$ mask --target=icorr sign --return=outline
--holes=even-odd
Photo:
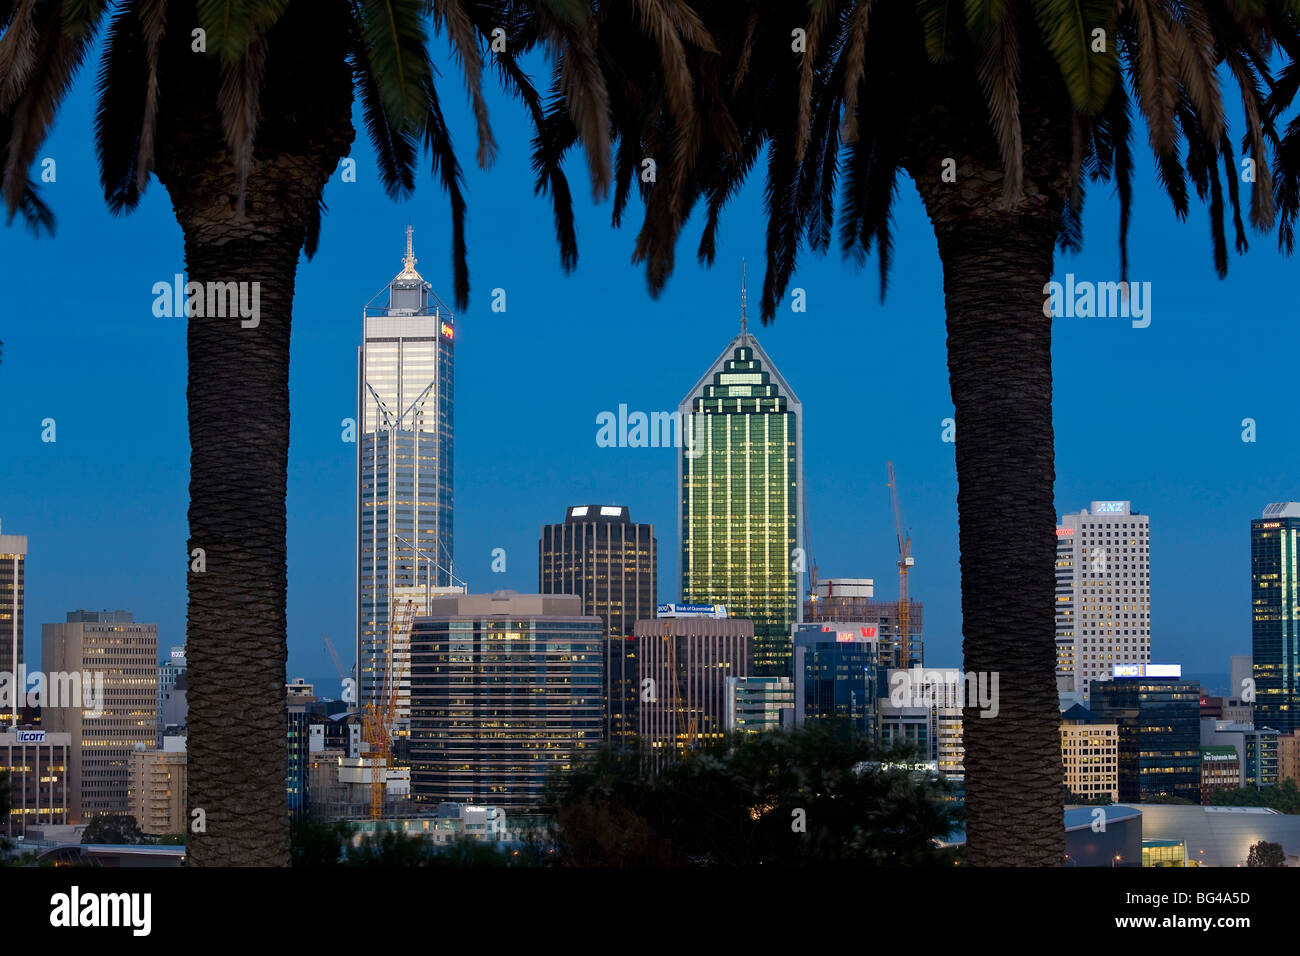
[[[17,738],[17,742],[22,743],[41,743],[45,741],[46,735],[46,731],[28,730],[16,730]]]

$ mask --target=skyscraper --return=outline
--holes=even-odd
[[[1057,691],[1078,703],[1088,701],[1091,681],[1109,679],[1115,664],[1144,664],[1150,662],[1149,517],[1133,511],[1129,501],[1092,501],[1089,509],[1065,515],[1057,528],[1056,599]]]
[[[411,792],[416,802],[435,805],[444,801],[495,805],[518,810],[541,805],[549,774],[569,770],[583,755],[599,748],[603,741],[602,675],[603,625],[599,618],[583,614],[581,601],[575,596],[518,594],[500,590],[492,594],[471,594],[434,598],[430,616],[418,619],[412,633]]]
[[[726,732],[728,704],[728,677],[747,677],[754,628],[749,620],[717,617],[705,611],[672,609],[671,616],[639,621],[635,623],[638,651],[638,673],[643,691],[638,710],[639,736],[649,758],[651,768],[656,771],[698,742],[721,738]]]
[[[802,483],[802,405],[755,338],[748,333],[742,285],[741,330],[680,403],[682,447],[679,459],[681,573],[681,599],[688,604],[724,604],[731,616],[754,621],[753,672],[756,676],[789,676],[791,664],[791,626],[803,616],[799,595],[805,556],[795,550],[803,538]]]
[[[1300,540],[1300,502],[1269,503],[1262,517],[1251,521],[1251,580],[1253,673],[1255,688],[1255,725],[1287,733],[1300,728],[1300,613],[1300,568],[1297,564],[1297,547]],[[1234,694],[1240,697],[1240,689],[1234,689]]]
[[[399,686],[397,714],[399,729],[409,720],[409,644],[405,635],[394,635],[399,605],[413,600],[423,613],[433,589],[453,584],[453,316],[415,269],[412,228],[408,225],[402,271],[363,309],[363,341],[358,353],[357,440],[357,619],[358,703],[363,706],[382,698],[390,661]]]
[[[874,621],[868,624],[826,625],[805,622],[794,629],[795,721],[797,725],[821,721],[835,721],[851,727],[874,740],[877,735],[877,703],[881,693],[878,683],[878,626]]]
[[[10,679],[16,682],[23,660],[23,625],[25,562],[27,550],[27,536],[0,534],[0,674],[15,675]],[[0,698],[0,722],[16,727],[22,710],[20,698],[24,688],[17,688],[13,696],[13,706],[7,706]]]
[[[539,547],[539,591],[543,594],[576,594],[582,601],[582,614],[601,618],[605,627],[605,667],[604,682],[606,739],[615,744],[629,743],[636,732],[637,680],[634,622],[654,616],[656,603],[657,545],[652,525],[631,523],[627,507],[584,505],[569,508],[564,523],[543,526]]]
[[[1199,711],[1200,687],[1198,682],[1174,677],[1142,675],[1129,677],[1125,672],[1107,680],[1098,680],[1091,685],[1091,712],[1099,722],[1116,724],[1118,728],[1118,788],[1120,801],[1160,802],[1171,795],[1199,804],[1201,800],[1201,736]]]
[[[869,578],[816,579],[804,604],[804,623],[849,623],[872,622],[878,624],[878,667],[889,669],[924,665],[923,618],[923,603],[909,598],[908,661],[902,661],[902,639],[899,601],[877,600],[874,596],[874,580]]]
[[[50,623],[42,625],[42,665],[48,678],[55,673],[80,675],[81,695],[75,701],[61,700],[58,706],[42,707],[42,724],[53,733],[70,733],[72,746],[69,779],[72,823],[86,822],[97,815],[129,813],[129,759],[137,744],[151,746],[156,739],[157,677],[157,624],[136,622],[128,611],[68,611],[66,623]]]

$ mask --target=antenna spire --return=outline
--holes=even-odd
[[[746,290],[746,267],[744,258],[742,258],[742,277],[741,300],[741,324],[742,336],[747,334]]]
[[[404,263],[403,276],[413,276],[417,275],[415,268],[417,260],[413,252],[413,226],[408,223],[406,230],[406,249],[403,261]]]

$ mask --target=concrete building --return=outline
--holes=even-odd
[[[1153,676],[1178,669],[1176,665],[1132,665],[1138,676],[1127,676],[1129,665],[1117,665],[1112,679],[1091,684],[1091,712],[1099,721],[1119,725],[1119,800],[1126,802],[1156,802],[1171,795],[1200,804],[1200,748],[1205,742],[1200,732],[1200,683],[1175,676]]]
[[[433,598],[430,617],[417,619],[411,637],[412,673],[411,790],[417,804],[489,803],[517,809],[539,806],[550,774],[565,771],[603,743],[603,621],[583,613],[580,597],[500,592]]]
[[[1287,866],[1300,866],[1300,816],[1280,813],[1267,808],[1226,806],[1192,806],[1143,803],[1141,807],[1143,841],[1176,841],[1185,844],[1188,862],[1194,865],[1212,867],[1245,867],[1251,845],[1263,841],[1282,844]]]
[[[1279,784],[1289,779],[1295,781],[1300,785],[1300,729],[1286,735],[1278,735],[1278,776]]]
[[[964,782],[963,705],[980,706],[980,695],[992,686],[971,686],[959,668],[915,667],[907,670],[895,669],[888,671],[879,703],[882,742],[920,745],[922,738],[928,746],[922,753],[922,759],[935,761],[939,772],[952,782]],[[925,721],[924,733],[917,725],[918,718]]]
[[[42,709],[42,725],[52,733],[70,733],[72,743],[69,785],[72,794],[71,823],[83,823],[98,815],[129,813],[129,760],[138,743],[149,747],[157,738],[157,624],[136,622],[129,611],[70,611],[65,623],[42,624],[42,663],[47,675],[56,672],[89,676],[87,682],[101,688],[99,706],[53,706]]]
[[[1270,728],[1257,728],[1252,725],[1203,717],[1199,723],[1201,747],[1216,747],[1227,746],[1233,748],[1238,755],[1240,768],[1240,786],[1259,788],[1278,785],[1279,779],[1279,732]]]
[[[1239,789],[1242,785],[1240,758],[1235,748],[1227,745],[1201,747],[1201,761],[1202,773],[1201,777],[1202,805],[1210,805],[1212,801],[1213,791]]]
[[[877,652],[881,669],[903,669],[924,664],[923,639],[923,603],[909,599],[907,661],[903,660],[900,602],[877,600],[874,596],[874,580],[869,578],[827,578],[817,580],[804,604],[804,623],[835,624],[873,622],[878,628]]]
[[[563,523],[543,526],[539,546],[539,592],[543,594],[571,594],[582,598],[582,614],[599,617],[605,625],[605,736],[612,745],[631,746],[635,741],[638,698],[636,648],[633,632],[635,621],[655,616],[657,587],[657,543],[652,525],[632,523],[627,507],[603,505],[570,506]]]
[[[1300,728],[1300,622],[1294,610],[1300,605],[1300,573],[1296,557],[1300,544],[1300,502],[1269,503],[1261,517],[1250,522],[1252,641],[1255,725],[1287,733]]]
[[[727,678],[727,703],[725,730],[729,733],[757,733],[780,729],[789,729],[795,725],[795,686],[789,677],[745,677],[733,676]]]
[[[754,623],[746,619],[713,617],[701,615],[640,620],[634,626],[639,656],[639,685],[645,689],[638,711],[640,741],[648,752],[651,769],[657,771],[699,741],[722,738],[726,733],[727,677],[750,677],[749,664],[754,631]]]
[[[179,703],[184,699],[184,695],[173,702],[172,693],[181,675],[185,673],[187,666],[184,646],[170,648],[168,656],[160,659],[158,666],[158,725],[157,740],[159,748],[168,724],[167,716],[169,709],[175,717]],[[183,712],[179,720],[172,723],[184,726],[187,717]]]
[[[7,820],[0,821],[0,834],[11,839],[27,836],[29,828],[69,824],[70,800],[68,777],[72,736],[66,733],[52,733],[34,727],[0,728],[0,778],[7,774],[9,791],[10,811]]]
[[[406,632],[398,628],[403,604],[415,600],[422,612],[435,589],[458,586],[453,574],[453,372],[455,319],[415,268],[412,229],[408,225],[402,271],[363,308],[363,340],[357,355],[356,482],[357,628],[358,706],[382,702],[389,685],[390,660],[398,682],[397,733],[404,740],[410,720],[409,649]]]
[[[0,534],[0,674],[11,675],[11,680],[21,672],[23,662],[25,583],[25,564],[27,553],[27,537],[23,535]],[[21,694],[24,689],[15,683],[16,691],[9,702],[0,696],[0,726],[18,727],[22,708]]]
[[[789,676],[791,661],[791,626],[802,618],[801,585],[806,559],[798,549],[804,541],[802,432],[803,414],[799,399],[747,327],[744,286],[742,282],[741,330],[684,397],[678,409],[683,438],[678,465],[681,600],[687,604],[725,604],[733,617],[753,622],[752,673],[758,676]]]
[[[158,836],[188,832],[187,799],[187,765],[186,738],[170,736],[164,738],[162,749],[147,748],[142,744],[136,746],[129,758],[129,814],[135,818],[143,834]]]
[[[1117,723],[1101,723],[1090,711],[1077,705],[1062,713],[1060,729],[1064,787],[1071,793],[1084,801],[1108,796],[1113,803],[1119,801],[1118,742],[1119,729]]]
[[[1064,516],[1057,528],[1056,601],[1057,692],[1088,704],[1091,681],[1108,680],[1115,664],[1144,664],[1150,662],[1149,517],[1132,510],[1130,501],[1092,501],[1089,508]]]

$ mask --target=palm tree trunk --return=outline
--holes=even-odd
[[[189,807],[204,810],[206,831],[190,835],[188,857],[193,865],[286,865],[288,861],[285,695],[286,665],[286,485],[289,437],[288,390],[290,321],[299,243],[245,238],[221,244],[193,229],[185,238],[189,281],[247,283],[260,290],[258,325],[245,329],[238,318],[190,318],[188,336],[189,377],[187,390],[191,452],[190,553],[202,548],[204,570],[190,570],[187,641],[190,684],[195,690],[189,701]]]
[[[974,865],[1060,865],[1063,861],[1062,784],[1055,644],[1055,558],[1054,449],[1052,409],[1051,319],[1042,315],[1043,287],[1052,274],[1055,221],[1035,230],[1023,219],[1007,217],[1000,227],[986,219],[939,231],[947,314],[950,385],[955,411],[965,671],[998,676],[996,717],[981,717],[980,709],[967,706],[962,724],[965,755],[968,862]]]

